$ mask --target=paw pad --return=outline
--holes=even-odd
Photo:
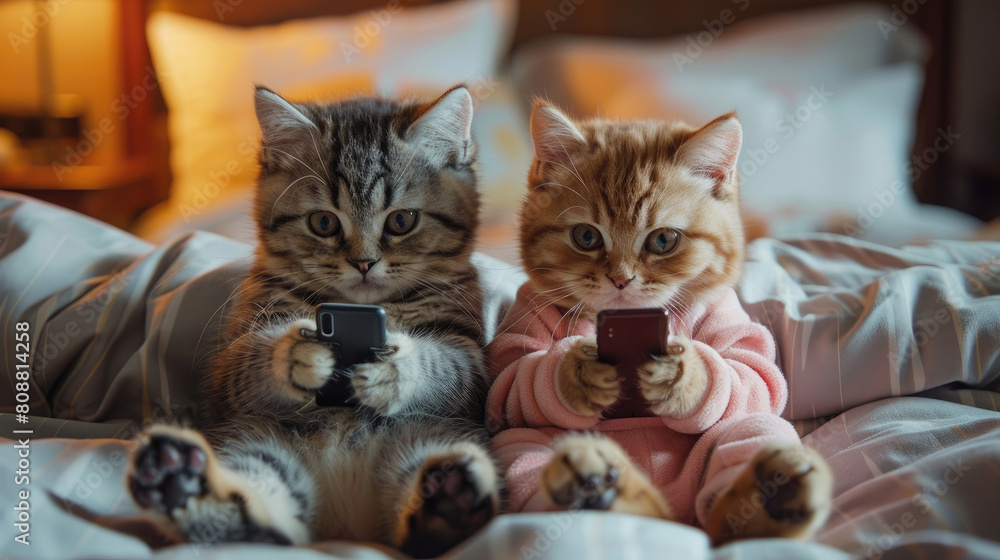
[[[403,552],[417,558],[426,558],[438,556],[485,525],[495,515],[492,497],[483,492],[472,469],[466,464],[447,462],[426,469],[420,484],[422,505],[409,519],[409,536],[402,547]]]
[[[206,452],[194,445],[173,438],[162,436],[153,436],[147,445],[137,453],[134,464],[135,471],[130,481],[130,487],[133,498],[141,507],[169,515],[174,509],[186,507],[188,497],[204,495],[204,476],[207,460]]]

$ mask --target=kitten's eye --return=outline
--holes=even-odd
[[[580,224],[572,228],[572,238],[576,246],[582,250],[587,251],[595,250],[603,246],[603,239],[599,231],[593,226],[585,224]]]
[[[310,213],[309,220],[309,227],[313,233],[320,237],[330,237],[336,234],[340,231],[340,220],[333,212],[326,211]]]
[[[408,210],[398,210],[391,213],[387,218],[385,228],[387,232],[393,235],[402,235],[412,230],[416,223],[417,212]]]
[[[676,230],[664,228],[652,232],[647,238],[645,245],[645,249],[653,254],[662,255],[668,254],[676,248],[679,242],[680,236]]]

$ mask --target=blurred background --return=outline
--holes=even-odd
[[[533,94],[545,96],[577,117],[682,119],[697,125],[736,108],[746,129],[739,168],[749,233],[756,238],[825,230],[891,246],[932,238],[1000,238],[1000,77],[998,73],[1000,2],[989,0],[897,0],[862,3],[827,0],[712,0],[684,2],[629,0],[282,0],[0,0],[0,187],[65,206],[160,242],[199,228],[253,243],[248,211],[256,169],[257,128],[252,105],[252,84],[262,83],[294,100],[332,100],[356,94],[435,96],[458,81],[468,82],[476,103],[474,134],[480,145],[480,166],[485,205],[480,250],[516,263],[513,219],[532,156],[526,121]]]

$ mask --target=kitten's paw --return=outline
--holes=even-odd
[[[653,413],[659,416],[681,417],[693,411],[702,401],[708,386],[708,376],[706,367],[689,338],[672,336],[668,354],[651,356],[651,360],[638,368],[638,377],[642,393]]]
[[[774,442],[757,452],[746,468],[727,489],[720,492],[709,509],[705,529],[716,545],[738,539],[772,537],[805,539],[811,537],[825,521],[832,509],[833,476],[828,464],[816,451],[794,443]]]
[[[557,374],[558,389],[566,404],[576,413],[589,416],[597,415],[615,403],[620,393],[620,384],[615,367],[597,361],[596,337],[585,337],[575,341],[559,363]]]
[[[211,451],[202,447],[199,442],[176,436],[153,432],[147,440],[143,442],[133,456],[133,471],[129,478],[129,487],[134,500],[140,507],[173,517],[177,509],[185,509],[190,498],[206,495],[205,469],[208,461],[208,455]]]
[[[596,434],[574,434],[562,438],[555,444],[553,457],[542,473],[541,488],[555,507],[566,510],[584,509],[605,510],[671,520],[672,514],[665,500],[644,474],[638,470],[620,447],[610,439]]]
[[[406,401],[405,396],[419,388],[413,385],[413,379],[405,375],[405,358],[412,352],[414,343],[408,336],[398,333],[389,333],[385,349],[380,353],[378,361],[359,364],[353,367],[351,382],[356,398],[360,404],[369,407],[382,416],[393,416],[403,410]]]
[[[472,444],[460,444],[450,453],[431,457],[425,462],[406,499],[401,503],[396,542],[402,551],[416,558],[427,558],[439,556],[476,532],[497,514],[499,507],[499,478],[495,467],[484,450]]]
[[[315,321],[310,319],[299,319],[291,324],[284,335],[275,345],[273,356],[273,370],[278,377],[279,383],[285,388],[288,395],[300,401],[307,401],[313,398],[313,392],[323,386],[333,374],[336,362],[333,351],[326,345],[307,339],[302,333],[303,329],[316,331]]]
[[[278,544],[305,543],[308,537],[308,529],[294,520],[273,521],[266,507],[241,475],[221,465],[207,441],[197,431],[159,424],[145,434],[132,455],[132,468],[128,476],[127,485],[135,502],[143,509],[161,516],[171,530],[190,542],[209,543],[234,542],[262,542]]]

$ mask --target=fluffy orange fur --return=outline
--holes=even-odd
[[[609,308],[662,307],[673,313],[713,301],[717,293],[735,285],[742,270],[746,244],[740,212],[736,162],[743,134],[735,113],[725,114],[700,128],[674,123],[597,120],[573,121],[542,100],[532,112],[531,131],[536,156],[529,173],[529,191],[521,216],[521,259],[542,305],[556,304],[570,320]],[[759,452],[736,481],[720,493],[710,511],[706,530],[715,545],[741,538],[776,536],[807,538],[823,523],[830,509],[833,476],[821,456],[796,444],[773,444]],[[670,520],[671,509],[650,480],[612,440],[596,434],[568,435],[554,446],[555,456],[543,471],[541,484],[554,506],[563,508],[585,493],[601,508]],[[669,351],[638,368],[639,386],[651,412],[659,416],[684,417],[692,412],[705,394],[709,374],[686,333],[675,333]],[[577,339],[558,363],[557,382],[561,399],[580,415],[599,415],[618,399],[621,390],[616,367],[599,362],[595,337]],[[791,474],[789,503],[798,511],[810,513],[795,519],[761,514],[740,529],[731,529],[727,522],[749,498],[757,497],[759,477],[777,472]]]
[[[740,217],[738,177],[710,159],[726,149],[738,154],[740,137],[738,120],[734,113],[726,114],[699,129],[680,123],[597,120],[573,122],[547,103],[538,102],[532,114],[531,130],[537,154],[529,173],[529,192],[521,213],[520,242],[522,261],[536,290],[560,308],[581,313],[616,307],[666,306],[675,310],[712,297],[712,292],[735,284],[743,268],[745,241]],[[661,255],[642,249],[649,234],[663,228],[677,232],[679,242],[672,253]],[[573,228],[581,224],[593,225],[603,236],[603,246],[595,250],[583,251],[572,242]],[[626,289],[617,289],[614,278],[632,279]]]

